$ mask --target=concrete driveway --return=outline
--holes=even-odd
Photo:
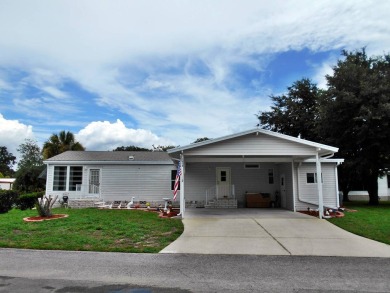
[[[179,238],[164,249],[159,253],[225,254],[275,255],[342,256],[365,257],[390,257],[390,245],[385,244],[352,234],[324,220],[302,214],[279,209],[187,209],[184,220],[184,232]]]

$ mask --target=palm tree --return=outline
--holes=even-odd
[[[78,151],[83,151],[86,149],[80,143],[75,141],[74,134],[69,131],[62,131],[58,134],[52,134],[49,139],[49,140],[44,143],[42,151],[44,159],[47,159],[64,152],[69,150]]]

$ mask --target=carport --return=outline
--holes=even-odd
[[[257,195],[269,200],[265,206],[274,206],[293,211],[311,208],[322,210],[325,202],[327,206],[338,207],[337,165],[340,161],[328,159],[339,149],[333,147],[265,130],[261,129],[254,129],[247,131],[168,150],[169,154],[174,162],[181,162],[182,174],[180,184],[180,210],[182,217],[186,216],[185,211],[187,207],[224,208],[247,207],[249,195]],[[321,180],[317,180],[317,174],[321,174]],[[326,164],[326,168],[322,167]]]

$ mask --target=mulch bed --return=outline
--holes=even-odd
[[[56,214],[49,217],[34,216],[30,217],[23,218],[24,221],[27,222],[41,222],[47,220],[51,220],[63,218],[67,218],[69,216],[66,214]]]

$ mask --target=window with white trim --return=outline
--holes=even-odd
[[[307,177],[307,183],[309,184],[313,184],[317,183],[317,173],[306,173]],[[323,178],[321,173],[321,181],[323,184]]]
[[[83,170],[83,166],[54,166],[53,187],[53,191],[77,191],[77,187],[82,184]]]
[[[268,183],[270,184],[274,184],[274,170],[272,169],[268,169]]]
[[[82,184],[83,170],[82,172],[83,167],[79,166],[70,166],[69,181],[69,191],[76,191],[77,185],[81,185]]]
[[[173,192],[175,183],[177,173],[177,169],[175,170],[171,170],[171,189]],[[180,182],[179,180],[178,190],[180,190]]]
[[[66,190],[67,172],[67,166],[55,166],[54,169],[53,187],[53,191],[64,191]]]

